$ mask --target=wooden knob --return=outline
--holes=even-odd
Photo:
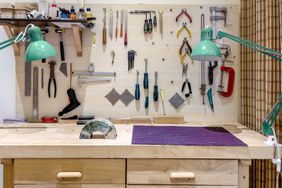
[[[82,178],[82,173],[80,172],[60,172],[58,173],[57,174],[57,179],[62,180],[67,180],[78,179]]]
[[[183,180],[184,179],[195,179],[195,174],[192,172],[173,172],[170,174],[170,178],[173,179]]]

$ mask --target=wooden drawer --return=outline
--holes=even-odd
[[[131,186],[127,186],[127,188],[219,188],[218,186],[187,186],[189,185],[185,186],[179,186],[181,185],[175,186],[166,186],[162,185],[156,186],[152,186],[146,185],[148,186],[136,185],[129,185]],[[237,188],[237,186],[220,186],[220,188],[233,188]]]
[[[129,159],[127,166],[128,174],[127,178],[128,184],[132,184],[136,185],[140,184],[147,185],[145,184],[158,185],[166,184],[199,185],[228,185],[237,186],[238,182],[238,160],[187,160],[145,159],[140,160],[138,159]],[[187,178],[192,175],[194,175],[194,178]]]
[[[15,159],[14,164],[14,180],[15,184],[23,184],[60,183],[79,183],[102,184],[125,184],[125,160],[119,159],[54,159]],[[81,177],[74,175],[76,176],[67,177],[71,172],[75,172],[77,174],[81,173]],[[56,176],[62,175],[61,179]]]
[[[44,184],[42,185],[15,185],[15,187],[13,188],[125,188],[125,185],[119,184]]]

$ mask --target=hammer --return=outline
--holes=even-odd
[[[46,40],[45,37],[45,35],[50,31],[46,28],[42,28],[41,31],[41,32],[43,36],[44,40]],[[46,61],[46,59],[42,59],[42,63],[45,63]]]
[[[57,28],[56,27],[55,32],[59,34],[60,42],[60,51],[61,61],[65,61],[64,47],[62,33],[65,31],[61,28]]]

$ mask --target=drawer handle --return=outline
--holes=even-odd
[[[61,180],[65,180],[78,179],[82,178],[82,173],[80,172],[60,172],[58,173],[57,174],[57,179]]]
[[[195,174],[192,172],[173,172],[170,174],[170,178],[173,179],[180,179],[178,180],[185,179],[195,179]]]

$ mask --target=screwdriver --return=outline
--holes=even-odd
[[[153,23],[155,29],[157,26],[157,21],[156,12],[154,10],[154,18]]]
[[[159,72],[155,71],[155,82],[153,94],[153,98],[155,102],[157,102],[159,97],[158,86],[157,81],[158,77],[158,73]]]
[[[107,37],[106,22],[106,8],[103,8],[104,14],[104,18],[103,23],[104,21],[103,32],[103,39],[102,37],[103,41],[102,39],[104,46],[107,42]]]
[[[144,24],[144,33],[147,33],[149,29],[149,25],[147,15],[147,13],[145,13],[146,19],[145,17]]]
[[[147,94],[145,100],[145,108],[146,110],[149,106],[149,89],[147,89]]]
[[[153,25],[151,12],[150,11],[150,16],[149,20],[148,29],[149,33],[151,33],[153,29]]]
[[[147,59],[143,59],[145,60],[145,70],[143,84],[144,89],[148,89],[149,87],[149,81],[147,69],[148,69],[148,60]]]
[[[139,71],[137,70],[136,74],[137,72],[137,81],[135,87],[135,100],[140,100],[140,92],[139,77]]]

